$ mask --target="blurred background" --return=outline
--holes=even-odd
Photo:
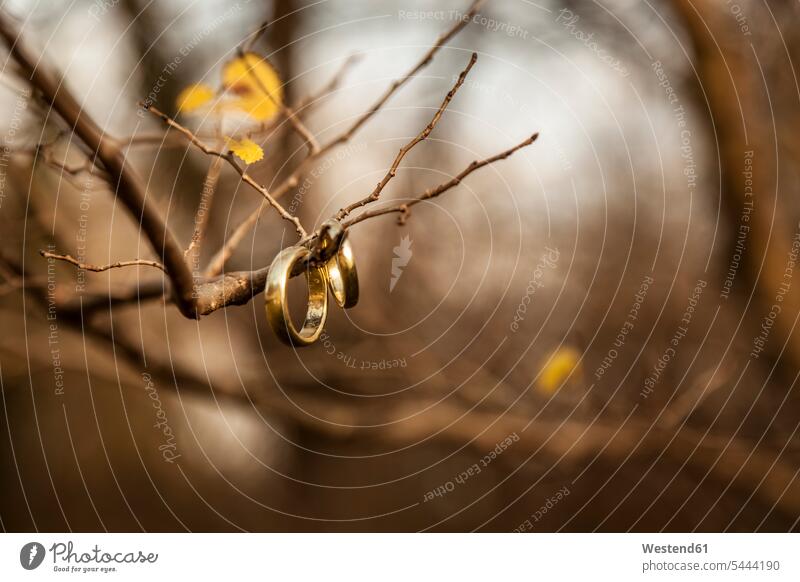
[[[483,168],[440,197],[414,207],[405,225],[386,215],[353,226],[350,233],[361,279],[361,302],[353,310],[332,309],[321,342],[300,351],[279,344],[265,321],[263,296],[192,321],[163,296],[161,272],[143,266],[93,273],[40,257],[40,248],[70,254],[95,265],[153,255],[136,222],[101,178],[47,164],[36,144],[52,143],[52,157],[76,163],[86,156],[61,122],[39,103],[3,46],[0,181],[0,389],[0,523],[6,531],[628,531],[796,531],[800,517],[800,447],[797,379],[800,368],[800,318],[798,165],[800,7],[796,2],[680,0],[658,2],[489,0],[461,31],[349,141],[318,160],[283,200],[310,229],[372,190],[400,148],[426,125],[474,50],[479,60],[431,136],[409,154],[383,196],[390,201],[414,196],[538,131],[539,140],[508,159]],[[23,39],[63,73],[65,86],[110,135],[155,137],[149,145],[129,149],[127,160],[147,182],[149,195],[185,248],[212,159],[178,139],[163,140],[163,125],[137,108],[145,98],[172,116],[180,90],[195,82],[215,83],[238,45],[264,21],[270,22],[252,49],[268,57],[283,79],[285,97],[322,143],[337,135],[419,59],[468,10],[468,1],[187,1],[103,0],[70,2],[13,0],[1,8],[22,23]],[[221,172],[200,259],[204,265],[262,200],[227,165]],[[226,265],[228,271],[260,269],[294,239],[285,222],[266,210]],[[270,188],[302,161],[304,144],[284,121],[260,141],[266,156],[248,171]],[[330,92],[320,93],[352,54],[360,57]],[[179,118],[200,133],[212,123],[202,116]],[[120,300],[87,302],[86,294]]]

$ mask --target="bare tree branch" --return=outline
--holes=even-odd
[[[220,266],[212,262],[206,275],[210,280],[196,285],[196,307],[198,315],[206,315],[228,306],[246,304],[254,296],[263,291],[268,273],[268,268],[251,271],[232,272],[214,279],[213,269]],[[409,206],[440,195],[456,186],[471,173],[485,166],[507,158],[517,151],[533,143],[539,135],[535,134],[511,148],[483,160],[476,160],[451,180],[425,191],[416,198],[401,204],[364,212],[342,223],[346,228],[370,218],[394,212],[400,212],[402,216],[407,216]],[[167,117],[169,126],[185,132],[186,137],[197,142],[197,147],[209,154],[224,157],[224,155],[209,148],[195,137],[189,130]],[[314,249],[318,238],[317,233],[303,236],[300,243]],[[293,275],[299,275],[308,265],[300,261]],[[224,245],[221,252],[229,251],[236,246]],[[246,234],[246,230],[238,228],[233,235]],[[433,119],[438,120],[443,109],[439,109]],[[324,254],[317,258],[321,261],[331,258]],[[445,106],[453,96],[448,94],[444,104]],[[471,60],[469,66],[462,75],[466,74],[474,62]],[[426,134],[426,128],[420,135]]]
[[[69,255],[50,255],[53,259],[64,260],[87,270],[104,270],[126,266],[154,266],[168,273],[169,282],[151,280],[115,289],[111,296],[80,295],[61,302],[62,307],[76,313],[162,297],[165,292],[171,292],[182,313],[188,317],[198,317],[232,305],[243,305],[263,290],[269,267],[218,276],[239,242],[258,220],[259,214],[265,205],[272,206],[280,216],[294,225],[302,243],[313,251],[305,263],[299,263],[292,275],[299,275],[311,262],[329,260],[330,248],[319,250],[320,232],[308,234],[298,220],[277,202],[278,197],[296,186],[310,160],[344,142],[376,113],[395,91],[418,73],[450,38],[462,29],[484,1],[474,1],[468,13],[438,39],[436,43],[411,70],[388,89],[374,106],[357,119],[347,131],[307,157],[272,193],[253,179],[237,162],[232,153],[220,151],[207,145],[188,129],[151,105],[145,107],[199,150],[219,160],[226,160],[247,184],[263,195],[265,202],[237,228],[211,261],[204,280],[192,281],[187,288],[193,293],[187,308],[183,275],[176,282],[173,271],[189,272],[181,250],[181,268],[173,267],[175,243],[171,233],[149,205],[144,204],[144,187],[139,179],[125,163],[124,150],[138,139],[117,140],[104,134],[82,111],[70,94],[55,90],[60,85],[51,74],[44,73],[32,65],[31,56],[24,52],[17,57],[33,76],[34,85],[44,87],[44,93],[91,151],[96,151],[98,160],[109,173],[110,182],[118,184],[120,198],[127,201],[129,209],[139,208],[148,237],[155,246],[154,233],[160,230],[165,239],[160,256],[170,258],[161,262],[140,260],[121,262],[106,266],[84,265]],[[410,206],[419,201],[437,196],[453,187],[474,170],[506,157],[535,140],[534,136],[518,146],[482,161],[477,161],[452,180],[425,192],[416,199],[401,205],[362,213],[344,224],[345,228],[371,217],[398,211],[405,218]],[[386,176],[366,200],[371,201],[377,198],[396,172],[405,155],[416,145],[428,137],[477,59],[474,55],[446,97],[430,123],[398,154]],[[0,32],[12,46],[16,29],[7,24],[8,17],[4,15]],[[353,59],[347,61],[327,87],[333,87]],[[148,137],[142,141],[158,141],[158,137]],[[353,208],[364,205],[358,202]]]
[[[12,55],[31,82],[47,102],[96,156],[110,176],[112,184],[116,185],[116,194],[142,229],[156,253],[160,257],[171,280],[176,304],[184,315],[191,318],[195,317],[192,276],[184,260],[183,253],[174,236],[161,216],[147,200],[145,185],[130,164],[126,163],[125,155],[116,142],[106,134],[86,112],[60,79],[48,66],[41,55],[36,54],[26,45],[17,24],[7,12],[0,10],[0,35],[7,44]]]
[[[342,81],[351,68],[353,68],[364,57],[360,54],[353,54],[348,57],[345,60],[327,83],[317,91],[302,98],[298,102],[293,108],[300,113],[304,112],[310,106],[318,102],[326,96],[334,92],[340,85]]]

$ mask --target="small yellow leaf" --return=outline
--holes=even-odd
[[[545,364],[539,375],[538,384],[540,391],[550,394],[559,389],[566,380],[575,372],[579,372],[581,354],[575,349],[568,347],[563,347],[558,349],[553,353]]]
[[[226,63],[223,69],[223,85],[229,93],[234,94],[235,98],[230,104],[233,108],[243,111],[257,121],[265,121],[275,116],[279,110],[283,97],[283,89],[281,80],[274,68],[266,59],[255,53],[249,52]]]
[[[264,154],[262,148],[250,139],[236,140],[228,137],[228,147],[234,154],[246,163],[249,164],[256,162],[264,158]]]
[[[201,83],[190,85],[183,89],[178,96],[176,100],[176,104],[179,111],[186,113],[190,113],[195,111],[207,103],[214,98],[214,91],[208,86]]]

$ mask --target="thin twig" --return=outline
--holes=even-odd
[[[118,138],[116,141],[121,148],[126,148],[152,146],[157,146],[161,148],[184,146],[186,142],[181,136],[168,132],[160,133],[142,133],[122,138]]]
[[[383,190],[396,174],[400,164],[409,151],[428,137],[436,126],[453,98],[464,82],[467,76],[477,60],[477,54],[473,52],[466,67],[460,74],[456,82],[447,94],[431,120],[425,128],[415,137],[400,149],[388,171],[382,179],[368,196],[339,210],[336,215],[336,219],[340,221],[346,217],[354,210],[378,200]]]
[[[428,189],[418,196],[399,204],[362,212],[362,213],[343,222],[342,225],[347,228],[370,218],[391,213],[401,213],[401,219],[409,214],[409,208],[421,202],[438,196],[458,185],[473,172],[485,166],[507,158],[517,151],[530,145],[537,139],[540,134],[536,133],[522,142],[498,154],[482,160],[476,160],[450,180],[439,185]]]
[[[188,140],[200,150],[208,155],[216,156],[225,160],[237,171],[243,181],[261,194],[269,205],[277,211],[281,217],[293,224],[298,234],[302,238],[307,234],[298,218],[290,213],[270,194],[269,190],[254,179],[237,163],[232,153],[219,151],[209,146],[200,140],[187,128],[153,106],[142,103],[142,107],[161,119],[170,127],[175,129],[185,136]]]
[[[260,24],[257,29],[250,33],[248,35],[239,46],[238,49],[239,51],[244,52],[249,51],[261,35],[265,32],[267,28],[271,25],[272,21],[267,19]]]
[[[359,54],[353,54],[348,57],[345,60],[328,82],[317,91],[302,98],[298,102],[293,108],[298,112],[302,112],[312,104],[317,103],[319,100],[332,93],[339,87],[349,70],[362,60],[363,55]]]
[[[122,268],[130,266],[147,266],[157,268],[166,273],[167,271],[164,265],[156,261],[142,259],[138,259],[125,261],[120,261],[106,265],[100,266],[91,264],[83,263],[68,254],[58,254],[43,250],[40,250],[39,253],[42,257],[66,262],[72,264],[80,269],[95,272],[101,272],[117,268]]]
[[[214,197],[221,172],[223,160],[221,157],[213,157],[208,169],[206,177],[204,181],[200,199],[195,215],[194,222],[195,228],[189,245],[185,252],[187,257],[194,252],[198,257],[200,253],[200,246],[207,226],[209,222],[211,205]]]
[[[402,77],[394,81],[382,96],[374,103],[372,107],[356,120],[348,130],[322,149],[329,149],[341,143],[347,142],[370,118],[376,114],[398,89],[404,85],[433,60],[436,53],[471,21],[473,17],[485,2],[485,0],[475,0],[462,18],[458,19],[455,25],[439,36],[434,44],[416,64],[413,68]]]
[[[230,258],[240,242],[255,225],[259,219],[264,208],[264,204],[260,204],[257,211],[251,214],[241,223],[237,227],[226,239],[223,245],[210,262],[205,272],[205,276],[210,278],[218,276],[222,273],[225,264]]]
[[[300,119],[292,109],[276,99],[254,71],[254,67],[248,66],[246,70],[248,76],[252,78],[257,84],[259,88],[268,98],[277,107],[290,123],[295,131],[307,144],[309,156],[314,155],[320,148],[319,144],[315,137]],[[240,47],[238,55],[241,60],[247,65],[246,53]],[[258,58],[262,58],[254,53],[250,53]]]

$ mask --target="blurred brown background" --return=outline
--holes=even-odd
[[[25,152],[58,134],[58,123],[20,90],[26,86],[4,55],[0,219],[3,265],[0,301],[0,460],[0,522],[4,530],[172,531],[625,530],[783,531],[797,529],[800,516],[800,452],[798,398],[800,290],[798,204],[800,10],[796,2],[682,0],[577,2],[489,0],[467,27],[348,144],[327,155],[286,198],[307,225],[317,225],[340,207],[369,193],[400,147],[424,127],[473,50],[480,60],[430,139],[411,152],[384,197],[400,199],[448,179],[474,159],[487,157],[539,131],[539,141],[507,160],[483,169],[440,198],[416,207],[403,227],[388,215],[352,227],[361,281],[361,303],[349,312],[332,308],[323,342],[298,352],[279,344],[265,322],[262,296],[192,322],[165,300],[148,298],[81,313],[77,282],[107,292],[156,275],[146,267],[87,274],[38,256],[48,245],[98,264],[152,255],[137,226],[101,181],[54,171]],[[237,44],[264,19],[273,21],[254,48],[269,57],[284,79],[288,104],[320,89],[352,53],[363,55],[338,88],[305,118],[320,140],[335,134],[403,74],[467,8],[467,2],[220,1],[15,2],[2,7],[24,22],[25,41],[45,53],[99,124],[116,137],[163,132],[157,120],[138,115],[136,103],[154,92],[156,106],[175,115],[175,97],[188,83],[215,78]],[[129,160],[148,181],[149,193],[183,244],[188,244],[209,158],[192,148],[156,146],[132,150]],[[261,200],[226,167],[214,200],[203,255],[204,262]],[[292,238],[286,223],[267,211],[228,264],[228,271],[261,268]],[[264,143],[265,160],[250,169],[268,187],[286,175],[304,149],[292,131],[280,130]],[[34,289],[51,289],[51,310]]]

